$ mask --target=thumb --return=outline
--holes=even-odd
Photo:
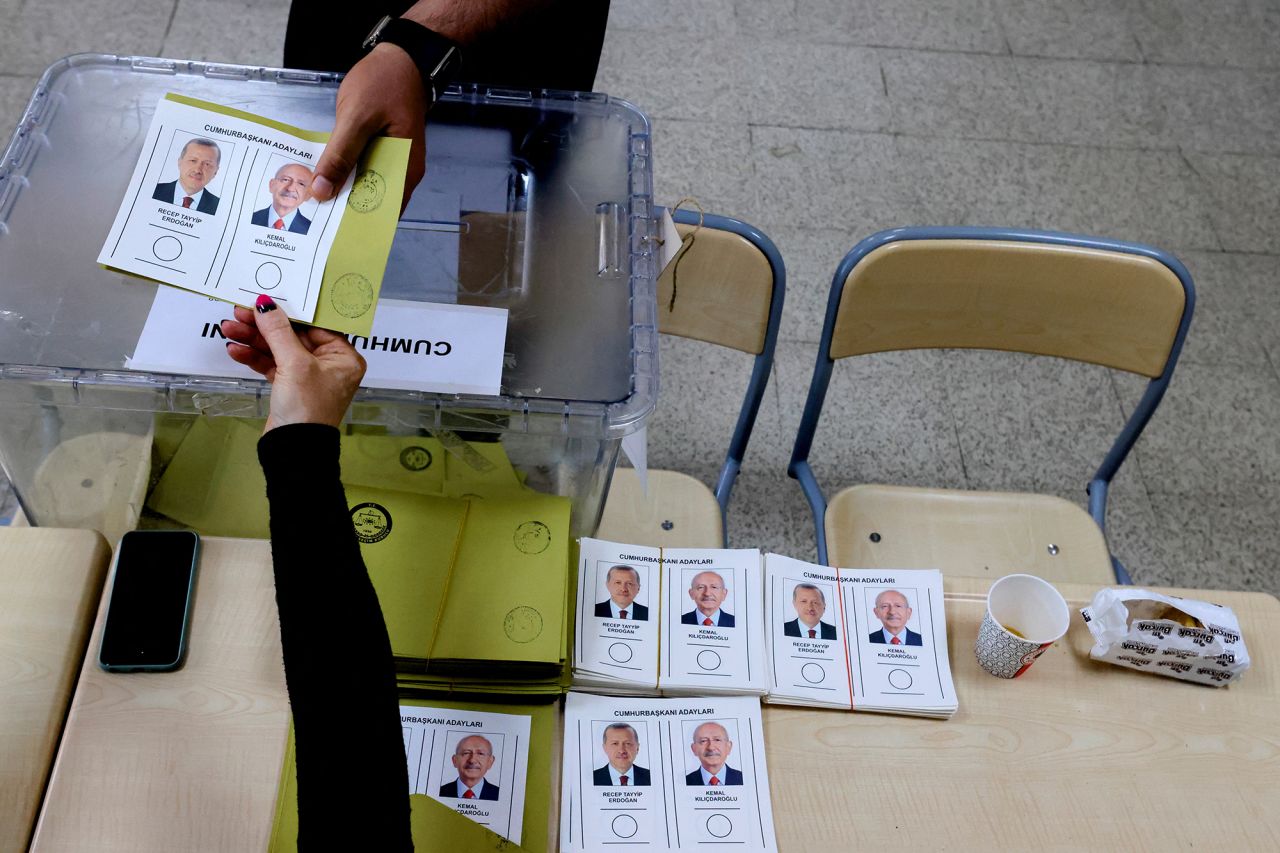
[[[255,321],[258,330],[270,349],[272,357],[278,365],[285,364],[302,356],[308,355],[307,351],[292,328],[290,321],[284,310],[267,295],[263,294],[258,296],[255,305],[257,313]]]
[[[314,171],[311,193],[319,202],[329,201],[343,185],[359,158],[371,134],[363,125],[340,114],[334,129]]]

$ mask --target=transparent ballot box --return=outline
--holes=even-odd
[[[594,532],[622,437],[643,427],[657,396],[655,270],[649,123],[633,106],[601,94],[506,91],[455,84],[429,114],[426,175],[400,219],[382,289],[382,298],[507,308],[509,314],[500,396],[459,395],[367,388],[357,395],[344,432],[343,467],[347,484],[462,495],[516,488],[570,497],[573,535]],[[61,60],[45,72],[0,162],[0,461],[31,524],[97,528],[112,539],[130,527],[183,524],[233,536],[266,531],[237,516],[235,497],[218,491],[245,466],[257,465],[252,443],[268,410],[269,385],[263,381],[155,373],[130,368],[130,360],[159,285],[101,267],[95,262],[125,191],[159,99],[172,91],[313,130],[332,129],[338,75],[138,57],[78,55]]]

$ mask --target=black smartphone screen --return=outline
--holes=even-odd
[[[189,531],[131,531],[122,537],[102,638],[99,663],[108,668],[173,668],[180,662],[184,645],[184,631],[198,546],[198,535]]]

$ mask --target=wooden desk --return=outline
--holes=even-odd
[[[92,616],[96,608],[111,555],[105,540],[94,531],[43,528],[0,528],[0,851],[26,850],[88,640]]]
[[[995,679],[978,669],[971,650],[983,609],[986,582],[977,578],[947,581],[951,662],[962,707],[951,722],[843,712],[766,708],[767,751],[779,845],[784,852],[890,846],[905,849],[1019,849],[1094,845],[1098,849],[1208,846],[1280,847],[1280,690],[1270,654],[1280,638],[1280,603],[1268,595],[1239,593],[1197,593],[1235,608],[1255,663],[1239,685],[1215,690],[1088,661],[1089,633],[1078,619],[1062,642],[1017,681]],[[210,538],[205,540],[189,656],[184,671],[164,675],[108,674],[86,665],[35,838],[35,851],[263,850],[269,834],[288,718],[267,543]],[[1085,602],[1093,588],[1061,586],[1073,606]]]
[[[1220,690],[1089,661],[1090,634],[1074,610],[1092,600],[1094,586],[1057,584],[1074,611],[1069,635],[1016,681],[993,678],[978,667],[972,649],[984,611],[988,580],[957,578],[945,581],[950,659],[961,709],[947,722],[865,714],[771,708],[765,712],[766,745],[779,847],[785,851],[893,848],[905,850],[1160,849],[1280,849],[1280,687],[1273,652],[1280,647],[1280,602],[1267,594],[1175,591],[1231,606],[1240,619],[1253,664],[1238,684]]]
[[[276,791],[289,722],[268,541],[204,538],[187,657],[183,669],[169,673],[106,673],[91,658],[85,661],[32,847],[36,851],[234,851],[265,851],[271,829]],[[98,638],[105,612],[105,595],[92,636]]]

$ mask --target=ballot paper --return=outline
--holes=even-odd
[[[380,299],[370,334],[346,336],[368,362],[362,387],[458,394],[498,395],[500,391],[508,313],[507,309]],[[258,379],[260,375],[228,357],[219,321],[232,318],[230,306],[218,300],[172,288],[158,289],[132,356],[125,363],[130,369],[191,375]]]
[[[957,702],[949,665],[941,572],[934,570],[862,570],[824,567],[769,553],[765,558],[767,636],[770,641],[770,683],[766,702],[947,718],[956,711]]]
[[[239,304],[250,305],[263,293],[284,306],[292,319],[358,335],[368,335],[394,235],[403,191],[410,140],[387,137],[373,138],[335,198],[322,204],[310,196],[312,172],[330,134],[305,130],[228,107],[170,93],[158,103],[131,180],[97,261],[104,265]]]
[[[776,846],[759,700],[751,697],[708,697],[677,699],[612,698],[570,693],[566,701],[560,825],[561,850],[572,851],[644,847],[659,850],[723,850],[774,851]]]
[[[521,841],[530,735],[530,720],[528,716],[402,705],[400,709],[402,733],[409,770],[410,793],[426,794],[518,845]]]
[[[293,318],[310,322],[315,315],[325,263],[343,217],[351,187],[350,178],[334,202],[321,204],[310,198],[311,173],[325,145],[284,129],[232,115],[218,113],[167,97],[159,102],[127,191],[98,260],[113,267],[241,304],[252,303],[261,292],[284,304]]]
[[[551,779],[561,759],[558,747],[560,725],[558,704],[503,705],[437,698],[423,701],[401,698],[400,709],[408,775],[411,831],[416,850],[434,850],[441,846],[441,839],[448,839],[450,851],[498,849],[519,853],[545,853],[549,848],[549,821],[554,819],[552,785],[526,785],[525,779]],[[282,764],[273,825],[267,849],[270,853],[296,853],[298,833],[297,777],[294,736],[291,730]],[[459,776],[452,763],[463,737],[478,734],[493,745],[493,765],[482,775],[498,799],[481,799],[482,784],[473,798],[441,796],[441,789]],[[465,743],[460,751],[477,756],[472,743]]]
[[[584,538],[580,542],[577,624],[574,658],[574,685],[619,694],[656,695],[761,694],[766,690],[760,552],[755,549],[663,549]]]

